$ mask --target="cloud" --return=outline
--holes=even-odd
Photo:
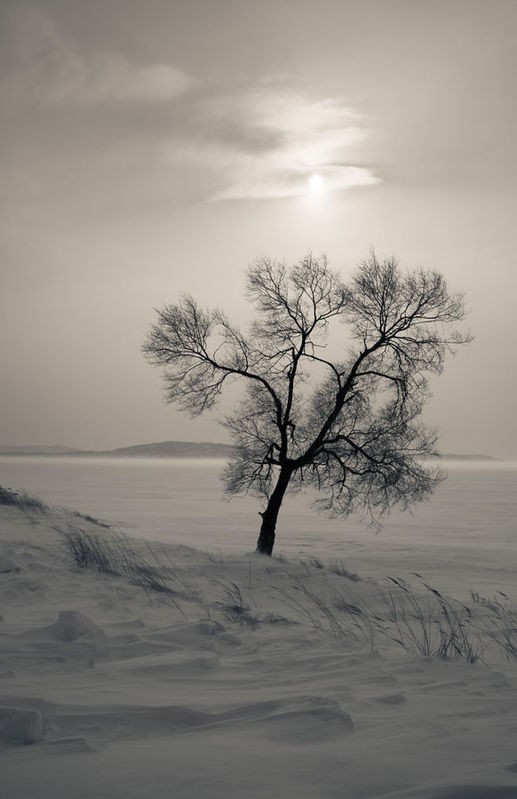
[[[356,186],[372,185],[380,181],[370,168],[350,161],[355,151],[367,138],[368,132],[361,115],[333,98],[308,99],[298,92],[287,88],[276,88],[270,85],[242,91],[208,100],[197,110],[198,126],[187,141],[175,140],[168,150],[169,160],[200,165],[218,174],[221,187],[209,198],[214,201],[241,199],[267,199],[293,197],[305,194],[311,175],[318,174],[324,182],[326,192],[339,191]]]
[[[34,10],[21,7],[9,16],[9,61],[0,85],[4,100],[26,103],[86,106],[114,102],[160,103],[174,99],[183,94],[192,84],[193,80],[179,69],[167,64],[135,64],[119,53],[92,51],[83,52],[70,38],[65,35],[54,21]]]
[[[111,197],[122,184],[137,204],[149,205],[165,196],[175,203],[190,199],[210,201],[287,198],[306,194],[312,175],[319,174],[327,193],[376,184],[379,180],[369,166],[364,149],[369,133],[365,118],[338,98],[311,96],[293,88],[292,78],[286,75],[269,76],[255,86],[235,85],[234,78],[220,76],[218,83],[194,79],[178,66],[167,63],[138,63],[127,53],[94,49],[68,35],[55,20],[21,4],[12,6],[0,46],[1,75],[0,97],[11,113],[5,115],[9,148],[9,196],[44,198],[70,204],[69,174],[76,174],[77,204],[86,203],[89,190],[93,207]]]
[[[67,65],[66,71],[61,70],[49,87],[49,99],[56,102],[68,101],[78,104],[92,104],[113,101],[127,101],[157,103],[172,100],[184,93],[191,83],[190,79],[179,70],[168,65],[156,64],[145,66],[132,65],[120,55],[97,53],[86,59],[76,59]]]

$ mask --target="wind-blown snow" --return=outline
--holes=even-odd
[[[412,653],[398,644],[385,597],[401,595],[396,583],[378,583],[347,573],[346,565],[325,566],[315,559],[290,560],[203,553],[183,546],[156,545],[152,552],[136,541],[129,544],[140,557],[135,571],[122,564],[120,576],[72,565],[66,546],[66,534],[77,530],[98,540],[109,540],[110,531],[65,512],[39,513],[3,508],[0,521],[0,761],[3,799],[107,798],[186,799],[253,799],[291,797],[298,799],[508,799],[517,797],[517,704],[515,660],[506,660],[498,647],[478,650],[476,663]],[[152,554],[167,579],[157,592],[154,574],[144,568]],[[480,601],[470,610],[482,620],[487,606]],[[428,603],[430,595],[421,583],[414,590]]]

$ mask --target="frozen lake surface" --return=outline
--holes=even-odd
[[[311,511],[309,498],[302,495],[287,498],[278,522],[276,553],[291,556],[315,556],[324,560],[342,560],[349,569],[365,576],[401,576],[411,579],[411,572],[421,572],[434,586],[467,598],[471,588],[488,597],[500,589],[517,599],[514,587],[517,570],[517,463],[504,462],[451,462],[444,464],[450,474],[431,500],[416,507],[413,514],[392,512],[378,534],[357,518],[331,520]],[[145,539],[184,544],[202,550],[240,553],[253,551],[259,527],[259,502],[251,498],[224,500],[219,475],[225,462],[216,460],[2,456],[0,460],[0,484],[29,491],[49,503],[66,506],[119,525],[128,534]]]

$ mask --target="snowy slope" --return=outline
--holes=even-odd
[[[186,548],[130,542],[86,519],[61,511],[38,512],[2,507],[0,525],[0,763],[3,799],[106,798],[187,799],[258,799],[275,797],[362,799],[494,799],[517,796],[517,704],[515,660],[505,659],[503,649],[477,637],[475,630],[495,631],[485,617],[489,610],[482,601],[470,610],[478,621],[468,630],[478,662],[453,657],[446,661],[411,649],[403,612],[403,596],[417,596],[417,608],[430,607],[432,594],[422,585],[409,594],[404,586],[358,579],[341,564],[325,568],[316,559],[299,561],[213,555]],[[70,560],[70,541],[113,542],[107,550],[120,576],[77,567]],[[428,627],[432,646],[439,643],[439,632]],[[424,629],[419,622],[412,629],[421,639]]]

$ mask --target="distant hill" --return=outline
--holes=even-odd
[[[81,451],[74,448],[57,445],[36,445],[14,446],[0,446],[0,455],[47,455],[74,454]]]
[[[216,458],[229,457],[234,449],[231,445],[220,443],[201,442],[167,441],[126,447],[104,452],[99,454],[121,457],[194,457],[198,458],[209,457]]]
[[[65,446],[51,445],[0,446],[0,455],[12,455],[20,456],[27,455],[60,456],[71,455],[89,457],[95,456],[116,457],[186,458],[229,458],[234,448],[230,445],[222,443],[179,441],[167,441],[136,445],[103,451],[91,450],[87,451]],[[453,461],[497,461],[498,459],[488,455],[480,454],[465,454],[443,453],[434,459]]]
[[[152,443],[101,451],[91,450],[81,450],[69,447],[56,445],[48,446],[41,445],[29,446],[0,446],[0,455],[22,456],[27,455],[60,456],[72,455],[86,457],[98,456],[115,457],[144,457],[167,458],[228,458],[234,449],[231,445],[221,443],[201,442],[169,441]]]

